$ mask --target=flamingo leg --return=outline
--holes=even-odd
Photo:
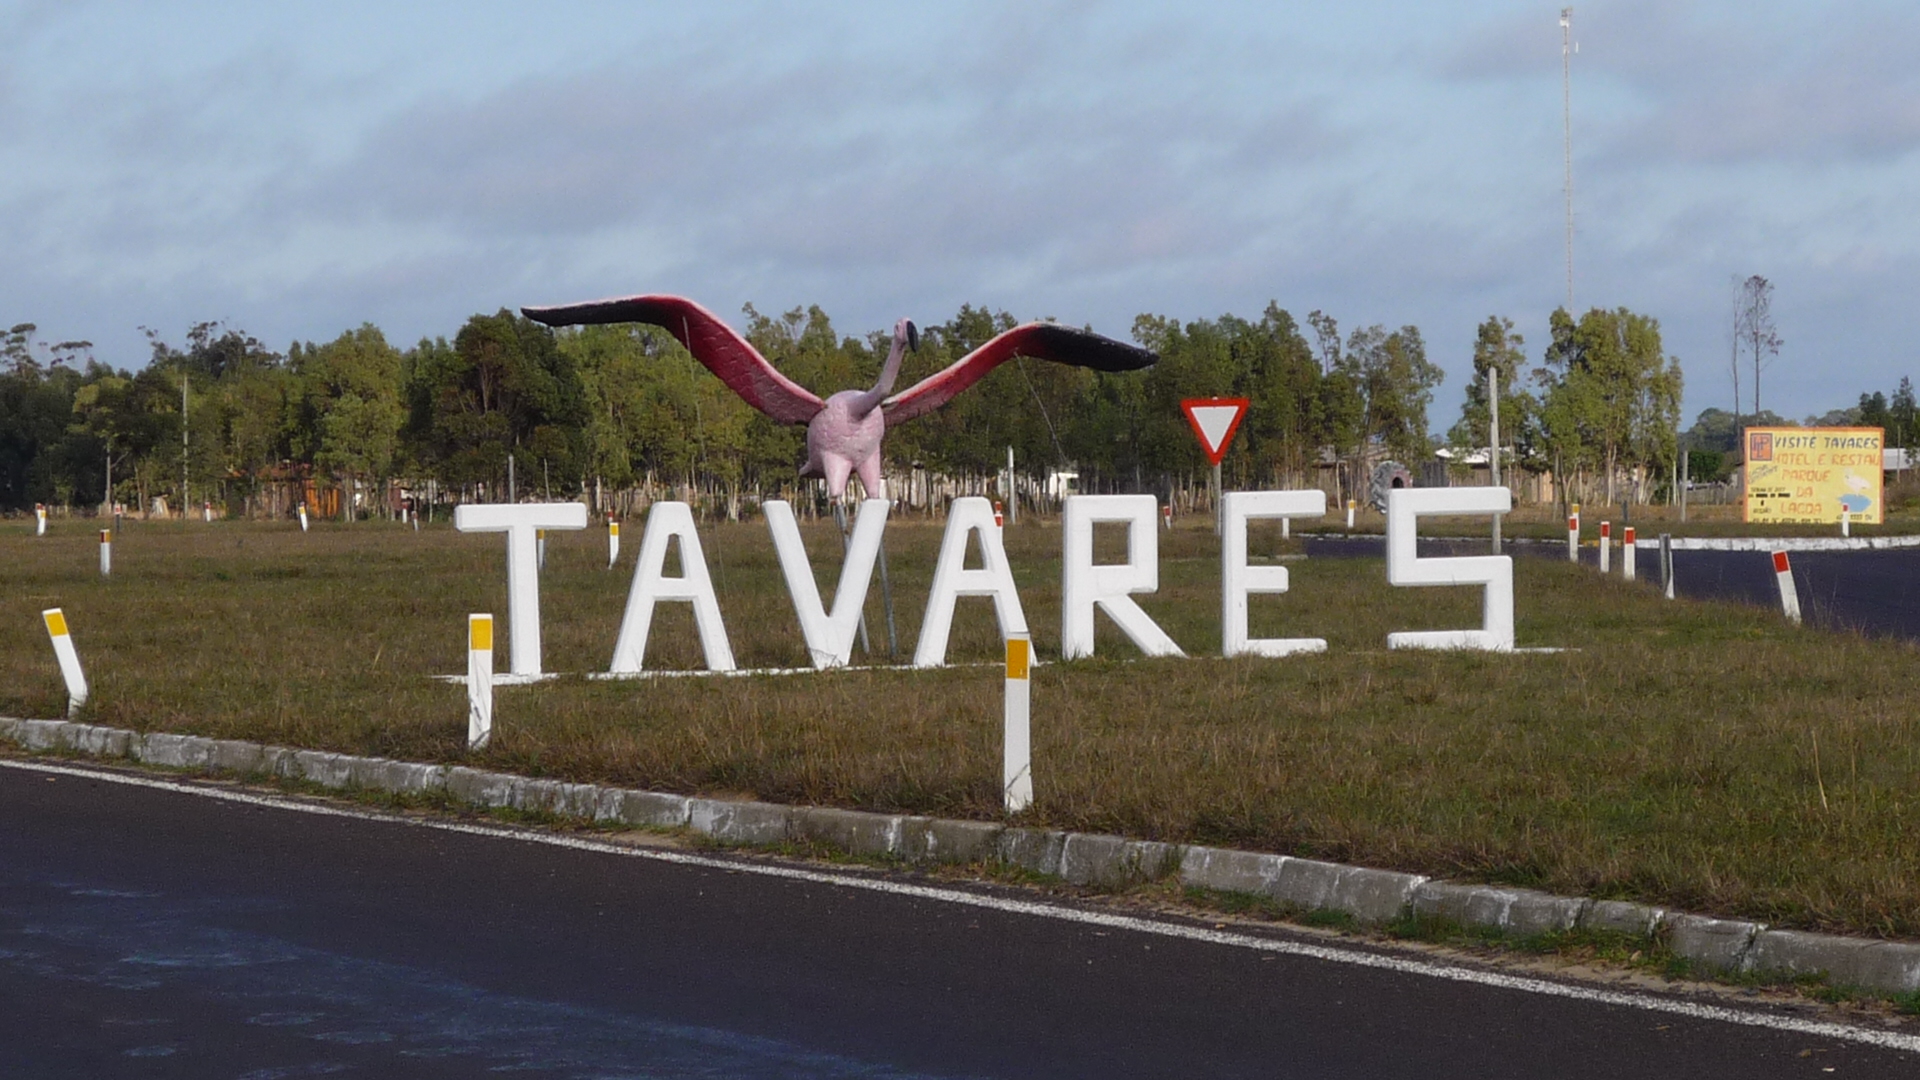
[[[885,498],[884,482],[881,471],[880,453],[877,449],[858,464],[857,471],[865,489],[865,497],[870,499]]]
[[[829,451],[820,453],[820,460],[822,471],[827,482],[830,497],[836,500],[843,498],[848,478],[852,470],[852,463],[845,457]]]

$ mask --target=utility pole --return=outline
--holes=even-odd
[[[1571,151],[1570,89],[1570,59],[1576,48],[1571,40],[1572,7],[1562,8],[1560,22],[1563,32],[1563,111],[1565,191],[1566,300],[1569,317],[1574,315],[1573,270],[1573,245],[1574,229],[1573,206],[1573,181]]]
[[[1501,486],[1499,419],[1499,381],[1497,364],[1488,364],[1488,384],[1490,427],[1490,478],[1493,486]],[[1497,513],[1493,515],[1492,534],[1493,554],[1501,554],[1502,534],[1502,516]]]
[[[190,497],[189,484],[189,432],[188,411],[189,404],[188,393],[189,376],[183,369],[182,376],[182,436],[183,440],[181,509],[182,521],[186,520],[189,514]]]
[[[1007,504],[1008,519],[1010,523],[1017,524],[1018,518],[1018,503],[1017,484],[1015,477],[1014,449],[1010,444],[1007,448],[1007,469],[1008,481]]]

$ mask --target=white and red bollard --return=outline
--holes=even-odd
[[[1162,507],[1163,522],[1166,530],[1170,531],[1173,513],[1173,509],[1170,503]]]
[[[1578,549],[1580,529],[1580,521],[1578,508],[1577,503],[1567,519],[1568,537],[1568,558],[1570,562],[1578,563]]]
[[[36,536],[44,536],[46,532],[47,518],[47,511],[44,504],[37,503],[35,508],[36,520]]]
[[[1635,528],[1629,524],[1623,530],[1622,567],[1623,580],[1628,581],[1636,580],[1636,551]]]
[[[993,504],[993,518],[996,528],[1004,528],[1004,517],[1002,505],[999,500],[995,500]]]
[[[1605,574],[1610,573],[1610,562],[1611,534],[1609,521],[1601,521],[1599,529],[1599,550],[1598,565],[1600,573]]]
[[[1842,516],[1840,522],[1840,535],[1843,537],[1850,537],[1850,508],[1843,507]]]
[[[210,501],[203,501],[203,522],[210,523],[212,519],[211,505]]]
[[[1783,612],[1789,622],[1800,626],[1802,619],[1801,611],[1791,570],[1788,553],[1783,550],[1772,552],[1773,564],[1779,586]]]
[[[101,529],[100,534],[99,567],[102,576],[111,576],[111,529]]]

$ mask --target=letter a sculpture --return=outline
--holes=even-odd
[[[639,322],[663,327],[746,402],[779,423],[808,425],[807,458],[800,475],[825,479],[832,498],[842,499],[850,473],[859,475],[869,497],[882,497],[881,442],[886,428],[936,410],[1006,360],[1024,356],[1110,372],[1142,369],[1156,362],[1157,354],[1093,333],[1051,323],[1028,323],[1000,334],[949,367],[890,397],[905,350],[918,347],[918,332],[911,320],[896,323],[893,343],[877,384],[869,391],[844,390],[824,400],[785,377],[734,330],[695,301],[668,295],[644,295],[561,306],[522,308],[526,317],[550,326]]]

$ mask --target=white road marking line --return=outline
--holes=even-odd
[[[1920,1052],[1920,1036],[1719,1006],[1640,993],[1607,990],[1335,946],[1305,943],[944,888],[745,860],[721,859],[660,848],[636,848],[566,835],[378,813],[47,762],[0,758],[0,767],[71,776],[298,813],[393,824],[612,855],[861,890],[1289,956],[1684,1017],[1834,1039],[1908,1052]]]

